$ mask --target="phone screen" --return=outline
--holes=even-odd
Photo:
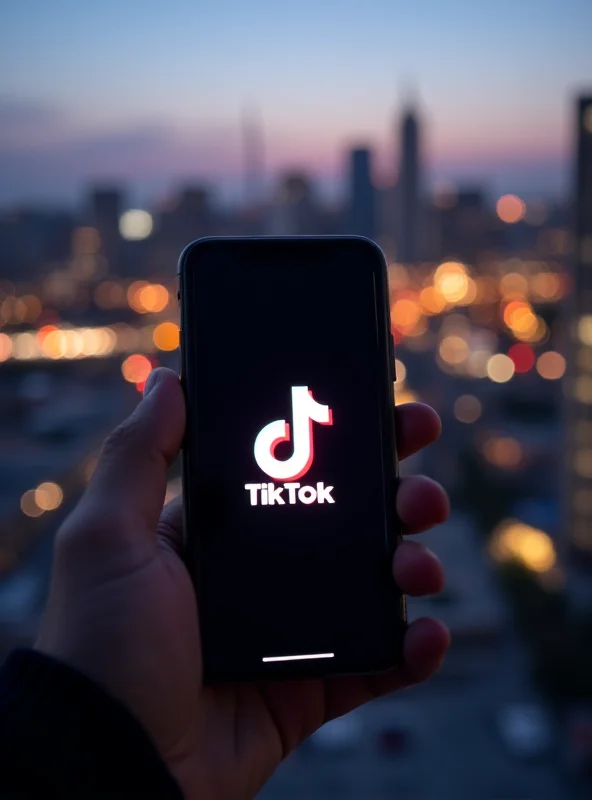
[[[402,626],[401,598],[394,585],[391,563],[396,530],[394,499],[396,477],[388,321],[383,261],[379,249],[363,239],[290,240],[205,240],[184,253],[181,283],[183,316],[184,376],[188,407],[188,429],[185,452],[185,491],[189,567],[196,580],[206,672],[215,677],[282,675],[282,670],[316,673],[320,668],[328,673],[386,668],[394,663]]]

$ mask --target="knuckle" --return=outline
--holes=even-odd
[[[139,421],[132,416],[116,427],[108,436],[103,444],[102,453],[102,458],[108,461],[134,446],[140,434],[140,428]]]

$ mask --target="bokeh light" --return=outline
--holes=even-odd
[[[63,500],[63,492],[60,486],[53,482],[42,482],[37,488],[34,493],[35,504],[44,511],[54,510],[60,506]]]
[[[451,303],[459,303],[465,299],[469,291],[470,286],[469,279],[465,266],[461,262],[449,261],[441,264],[436,270],[434,276],[434,286],[446,302]]]
[[[493,534],[489,547],[490,554],[495,561],[502,563],[517,561],[529,570],[539,573],[544,573],[550,570],[555,566],[557,559],[555,547],[551,538],[543,531],[515,520],[506,520],[500,524]]]
[[[179,347],[179,329],[178,325],[172,322],[162,322],[155,327],[153,334],[153,342],[158,349],[164,351],[173,351]]]
[[[516,373],[527,373],[534,367],[536,358],[533,348],[527,344],[520,343],[512,345],[509,349],[508,355],[512,361],[513,361]]]
[[[21,496],[20,505],[22,512],[27,516],[33,518],[41,516],[44,512],[42,508],[40,508],[36,501],[35,490],[28,490]]]
[[[523,455],[522,448],[520,444],[515,438],[501,436],[499,437],[491,437],[486,440],[483,445],[483,454],[487,461],[498,467],[506,469],[513,469],[519,466],[522,461]]]
[[[395,360],[395,372],[396,376],[395,385],[399,385],[404,383],[406,379],[407,373],[406,367],[402,361],[397,358]]]
[[[473,395],[460,395],[456,400],[453,407],[454,414],[457,420],[466,424],[471,424],[477,421],[482,413],[482,405],[478,398]]]
[[[500,383],[508,382],[513,376],[515,371],[515,367],[514,363],[510,357],[504,354],[499,353],[492,356],[488,361],[486,367],[488,376],[493,382]]]
[[[12,341],[10,337],[6,334],[0,332],[0,362],[6,361],[11,357],[12,353]]]
[[[451,334],[443,338],[439,346],[439,355],[444,362],[451,365],[458,365],[467,360],[469,353],[469,347],[467,341],[459,335]]]
[[[152,370],[152,365],[149,359],[145,356],[141,354],[132,354],[123,361],[121,369],[124,379],[130,383],[139,384],[146,381]]]
[[[539,356],[536,363],[536,369],[540,376],[549,380],[557,380],[563,377],[566,369],[566,362],[564,357],[559,353],[555,351],[547,351]]]
[[[153,228],[153,219],[151,214],[145,210],[137,209],[131,209],[122,214],[119,221],[119,230],[122,238],[132,241],[137,241],[145,239],[151,235]]]
[[[514,194],[508,194],[499,198],[496,204],[496,211],[500,220],[508,224],[515,224],[522,220],[525,216],[526,208],[524,201]]]

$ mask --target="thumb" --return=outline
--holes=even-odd
[[[106,517],[112,522],[134,525],[141,524],[155,530],[162,508],[166,491],[168,467],[179,453],[185,429],[185,401],[179,378],[172,370],[160,368],[150,374],[143,398],[131,416],[110,434],[105,443],[95,471],[83,502],[85,506]]]

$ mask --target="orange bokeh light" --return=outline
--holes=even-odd
[[[152,370],[152,365],[150,361],[146,356],[139,354],[133,354],[124,360],[121,368],[124,379],[130,383],[139,384],[146,381]]]
[[[526,207],[524,201],[517,196],[512,194],[508,194],[499,198],[496,205],[496,211],[500,220],[508,224],[514,224],[520,221],[524,218],[526,211]]]

